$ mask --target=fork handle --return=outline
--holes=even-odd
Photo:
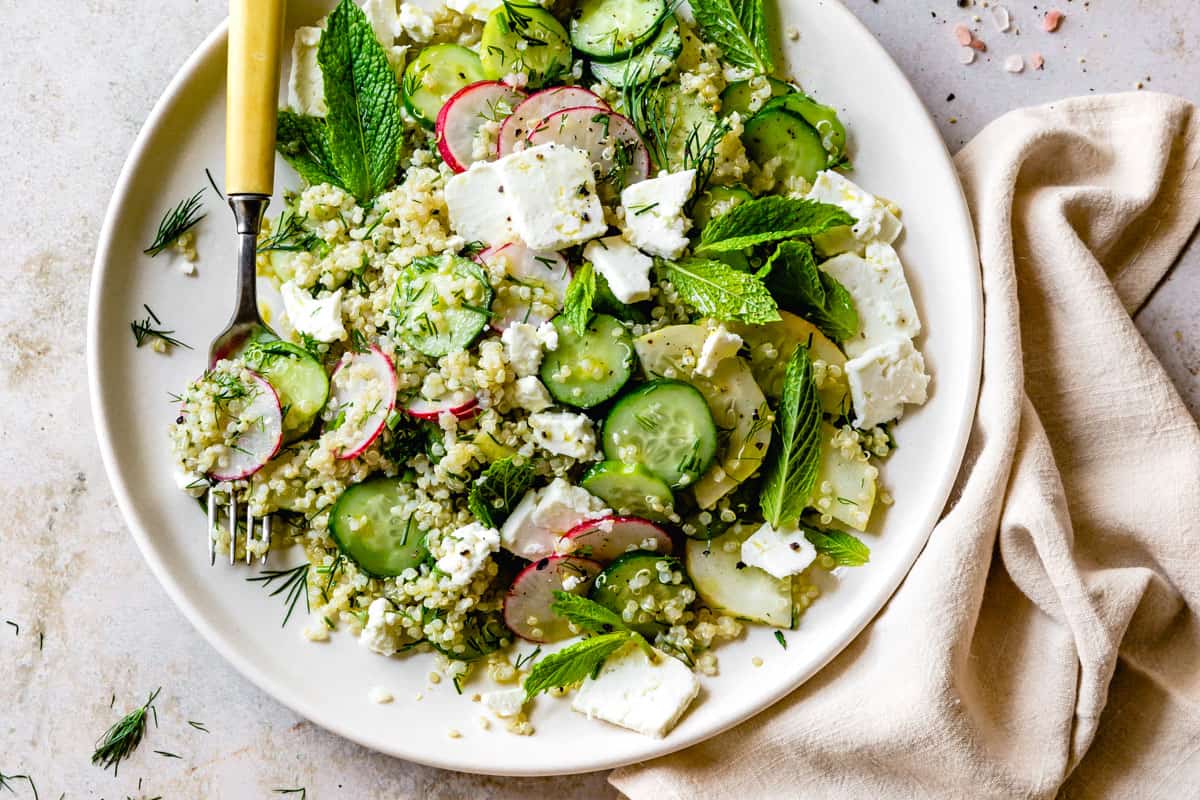
[[[270,196],[273,192],[275,135],[285,0],[230,0],[227,75],[226,187],[227,194],[254,194]]]

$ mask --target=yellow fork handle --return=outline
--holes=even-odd
[[[284,21],[285,0],[230,0],[227,73],[226,190],[227,194],[258,194],[270,196],[273,192],[275,140],[280,63]]]

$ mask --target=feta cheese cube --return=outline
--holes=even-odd
[[[491,554],[499,549],[500,535],[497,530],[489,528],[478,522],[473,522],[456,530],[442,538],[435,548],[436,568],[449,576],[451,586],[458,587],[466,586],[483,568]]]
[[[597,240],[588,244],[583,253],[584,260],[591,262],[598,273],[603,276],[614,296],[622,303],[640,302],[650,298],[650,284],[649,275],[653,260],[628,243],[620,235]]]
[[[504,345],[506,357],[518,377],[536,376],[543,357],[542,342],[538,335],[538,330],[535,326],[520,322],[516,322],[509,325],[502,333],[501,340]]]
[[[282,285],[280,291],[283,298],[286,314],[297,332],[308,335],[321,342],[331,342],[346,338],[346,333],[341,316],[341,303],[343,290],[339,289],[321,298],[313,298],[309,292],[300,288],[291,280]]]
[[[540,491],[537,504],[532,515],[532,523],[557,535],[565,533],[583,521],[601,518],[611,513],[609,509],[605,508],[603,502],[585,489],[571,484],[561,478],[557,478]]]
[[[531,560],[535,560],[554,554],[559,536],[533,522],[533,518],[538,499],[538,491],[530,490],[523,497],[500,528],[501,547],[516,555]]]
[[[860,428],[869,428],[901,416],[904,404],[921,404],[926,401],[929,377],[925,372],[923,356],[908,339],[895,339],[869,349],[846,363],[845,368],[856,418],[853,423]]]
[[[410,2],[402,2],[399,7],[398,19],[400,30],[408,35],[413,41],[421,43],[430,41],[435,32],[435,24],[432,16],[418,5]]]
[[[385,50],[392,45],[396,37],[402,33],[396,0],[365,0],[361,6],[380,44],[384,46]]]
[[[606,660],[596,678],[585,680],[573,698],[572,708],[592,718],[597,718],[647,735],[662,738],[675,725],[699,692],[699,682],[688,666],[655,648],[653,662],[637,642],[629,642]]]
[[[777,529],[765,523],[753,534],[742,543],[740,554],[741,560],[746,565],[760,569],[778,579],[801,573],[810,566],[817,556],[815,548],[796,525],[789,524]]]
[[[386,598],[381,597],[374,600],[368,608],[368,618],[359,638],[360,644],[373,652],[386,656],[392,655],[397,651],[399,644],[395,621],[396,615],[390,603]]]
[[[559,339],[558,332],[552,322],[547,321],[540,324],[537,329],[537,336],[545,351],[553,352],[557,349]]]
[[[513,153],[495,162],[508,200],[514,231],[533,250],[559,250],[588,241],[602,235],[607,229],[603,211],[596,189],[591,160],[585,151],[554,143],[549,143]]]
[[[850,229],[852,240],[840,234],[837,229],[813,238],[824,252],[841,252],[876,240],[890,245],[899,235],[903,227],[898,217],[878,198],[831,169],[818,174],[807,196],[811,200],[838,206],[855,218],[856,222]]]
[[[729,332],[722,324],[709,332],[702,346],[701,352],[694,372],[710,379],[723,359],[736,356],[742,345],[743,341],[739,335]]]
[[[505,719],[514,718],[522,712],[526,701],[526,694],[523,688],[515,688],[483,693],[481,699],[482,704],[498,717]]]
[[[819,268],[840,282],[853,299],[860,324],[860,331],[856,336],[844,342],[844,351],[853,358],[874,347],[890,340],[912,338],[920,333],[921,325],[899,257],[889,244],[873,243],[867,246],[865,259],[850,252],[837,256],[822,263]]]
[[[670,259],[677,258],[688,246],[687,232],[692,224],[683,212],[694,188],[695,169],[672,173],[662,173],[658,177],[638,182],[627,187],[621,192],[621,202],[625,210],[624,236],[637,247],[647,253]]]
[[[516,380],[514,392],[514,403],[521,408],[532,413],[542,411],[551,406],[552,402],[548,391],[537,376],[531,375]]]
[[[444,196],[453,230],[468,241],[479,241],[493,246],[512,241],[516,238],[508,198],[503,187],[501,174],[495,162],[477,161],[465,172],[453,176],[445,183]]]
[[[313,116],[325,116],[327,109],[324,98],[323,74],[317,60],[317,51],[323,31],[318,27],[300,27],[295,32],[291,56],[291,66],[288,85],[288,106],[297,113]]]
[[[567,412],[541,412],[530,415],[529,422],[532,429],[534,442],[543,449],[552,454],[565,456],[581,460],[591,459],[595,454],[596,440],[591,421],[586,415]]]

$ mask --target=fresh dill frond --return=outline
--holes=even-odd
[[[33,794],[34,800],[39,800],[38,790],[32,778],[26,774],[5,775],[0,772],[0,789],[6,789],[15,796],[16,792],[10,782],[15,781],[23,780],[28,783]]]
[[[182,757],[177,754],[167,751],[159,750],[155,750],[154,753],[161,756],[168,758],[177,759],[182,759]]]
[[[153,715],[157,727],[157,716],[154,701],[161,691],[160,687],[149,695],[146,703],[128,714],[109,728],[98,741],[91,761],[105,769],[111,766],[114,771],[114,777],[118,772],[120,762],[130,756],[139,745],[145,733],[147,714]]]
[[[155,339],[161,340],[169,346],[177,346],[192,350],[191,346],[174,337],[175,331],[156,327],[162,325],[161,319],[156,315],[148,305],[142,304],[148,315],[144,320],[135,320],[130,323],[131,330],[135,339],[136,347],[140,347],[144,344]]]
[[[306,788],[302,787],[297,787],[295,788],[274,788],[272,792],[283,795],[294,794],[299,794],[299,800],[306,800]]]
[[[14,621],[10,620],[6,620],[5,624],[6,624],[14,628],[15,634],[13,635],[19,636],[20,632],[20,627],[18,623]]]
[[[304,598],[306,610],[311,612],[307,582],[311,564],[306,562],[295,567],[285,570],[264,570],[256,577],[246,578],[247,581],[262,583],[264,588],[270,588],[275,581],[280,580],[281,584],[268,594],[273,597],[284,593],[284,603],[288,610],[280,627],[286,626],[301,596]]]
[[[204,733],[208,733],[210,732],[204,723],[196,721],[189,720],[188,725]]]
[[[536,646],[534,650],[524,656],[519,656],[514,663],[514,668],[518,671],[529,665],[540,655],[541,651],[540,646]]]
[[[299,252],[308,252],[316,248],[321,241],[317,234],[305,227],[306,217],[289,210],[284,210],[275,224],[273,233],[260,241],[256,252],[260,254],[272,251]]]
[[[218,186],[210,170],[206,167],[205,172],[211,186],[216,194],[223,200],[226,198]]]
[[[181,202],[171,210],[166,213],[160,222],[153,243],[142,252],[152,257],[156,256],[202,220],[206,215],[200,212],[201,206],[200,198],[204,192],[203,188],[189,198]]]

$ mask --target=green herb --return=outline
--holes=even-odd
[[[145,733],[147,714],[153,714],[157,727],[157,717],[154,702],[160,691],[161,686],[149,695],[146,703],[129,713],[109,728],[98,741],[91,762],[105,769],[111,766],[115,776],[118,772],[120,762],[130,756],[140,743]]]
[[[6,620],[5,624],[6,624],[14,628],[14,635],[19,636],[20,630],[19,624],[14,621],[10,620]]]
[[[210,732],[205,725],[206,724],[200,722],[189,720],[188,725],[204,733],[208,733]]]
[[[306,788],[300,787],[295,788],[277,788],[273,789],[274,793],[286,795],[289,794],[299,794],[299,800],[306,800]]]
[[[674,262],[658,260],[659,271],[673,284],[681,299],[704,316],[722,320],[740,321],[750,324],[763,324],[779,320],[778,307],[767,288],[760,279],[750,273],[739,271],[720,261],[690,257]]]
[[[579,682],[595,674],[609,656],[633,639],[641,639],[640,635],[629,631],[619,631],[585,639],[544,658],[535,665],[523,684],[527,699],[531,699],[541,692],[554,688],[566,687]]]
[[[737,66],[753,70],[758,74],[769,74],[773,69],[768,29],[763,6],[763,0],[692,0],[691,7],[704,39],[719,46],[723,59]]]
[[[310,611],[307,581],[310,568],[310,564],[307,562],[286,570],[262,570],[258,576],[245,579],[250,582],[261,582],[264,588],[269,588],[277,580],[282,580],[281,584],[268,594],[273,597],[286,592],[284,602],[288,609],[280,627],[286,626],[301,596],[305,599],[306,611]]]
[[[0,789],[6,789],[13,794],[17,794],[10,781],[25,780],[29,785],[34,797],[34,800],[38,800],[38,792],[33,780],[30,776],[23,774],[5,775],[0,772]]]
[[[806,199],[777,196],[767,196],[742,203],[710,222],[703,231],[697,253],[737,251],[759,244],[814,235],[839,226],[854,225],[855,219],[839,207]]]
[[[788,646],[785,638],[781,631],[777,630],[774,633],[774,635],[776,640],[783,649],[786,650]]]
[[[765,277],[766,284],[781,306],[808,319],[826,335],[837,341],[846,341],[859,333],[859,319],[853,300],[845,288],[833,277],[818,269],[811,244],[805,241],[785,241],[779,245],[759,274]]]
[[[593,634],[605,634],[617,631],[631,631],[620,615],[595,602],[579,595],[568,592],[556,590],[553,594],[554,600],[551,606],[553,612]]]
[[[523,656],[519,656],[514,663],[514,668],[518,671],[529,665],[540,655],[541,651],[540,644],[531,652]]]
[[[182,757],[174,753],[167,751],[159,750],[155,750],[154,753],[167,758],[182,759]]]
[[[206,167],[205,173],[210,184],[215,193],[223,200],[226,198],[218,186],[210,170]]]
[[[321,118],[297,114],[286,109],[278,112],[276,135],[276,149],[283,158],[304,180],[313,185],[328,183],[344,187],[334,164],[327,140],[327,126],[325,120]]]
[[[318,48],[317,60],[322,70],[327,111],[324,138],[330,158],[342,185],[362,203],[368,203],[394,181],[399,163],[403,130],[399,83],[367,17],[353,0],[341,0],[329,17]]]
[[[867,564],[870,559],[870,550],[868,546],[856,537],[848,533],[838,530],[818,530],[813,528],[803,527],[805,537],[816,549],[821,554],[830,556],[838,566],[861,566]]]
[[[284,251],[289,252],[310,251],[317,247],[322,241],[315,233],[304,227],[307,217],[299,215],[292,211],[286,210],[281,213],[274,227],[274,232],[258,243],[257,252],[261,254],[272,251]]]
[[[529,489],[534,477],[534,468],[528,460],[517,461],[511,456],[494,461],[472,484],[468,494],[468,507],[480,522],[490,528],[497,528],[507,519],[513,508]]]
[[[585,332],[590,321],[597,290],[597,283],[593,265],[586,261],[573,275],[565,294],[562,314],[572,329],[581,335]]]
[[[189,349],[193,349],[189,345],[173,337],[175,330],[167,330],[157,326],[162,326],[161,320],[148,305],[142,304],[148,315],[146,319],[139,321],[135,320],[130,323],[131,330],[135,339],[136,347],[140,347],[148,341],[154,339],[162,340],[169,346],[177,346]]]
[[[154,257],[171,245],[181,236],[192,228],[204,218],[206,214],[200,213],[201,204],[200,198],[205,190],[201,189],[189,198],[181,202],[171,210],[166,213],[160,222],[154,239],[150,246],[143,251],[147,255]]]
[[[777,421],[778,434],[769,453],[760,503],[765,521],[776,529],[783,524],[796,521],[805,508],[816,480],[820,461],[820,436],[822,415],[807,346],[798,346],[787,365]]]

